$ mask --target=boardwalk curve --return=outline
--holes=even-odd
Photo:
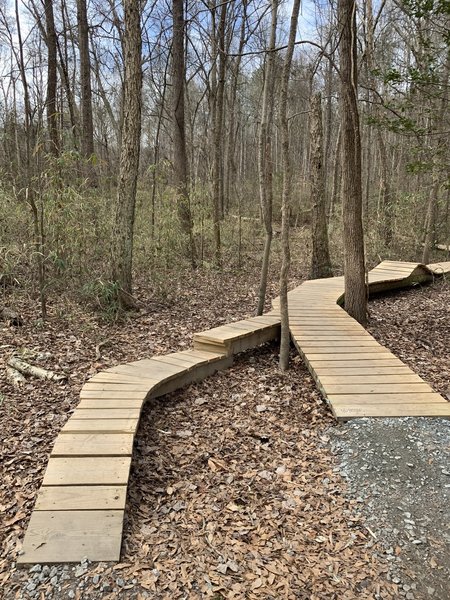
[[[87,556],[91,561],[119,561],[127,489],[134,439],[143,405],[150,398],[157,398],[232,365],[233,355],[279,337],[280,323],[275,299],[273,311],[260,317],[251,318],[195,334],[193,349],[117,366],[95,375],[82,388],[78,405],[56,439],[18,561],[20,564],[78,562]],[[338,305],[343,295],[343,277],[308,281],[289,293],[289,307],[292,338],[337,418],[346,419],[358,416],[450,416],[450,405],[391,353],[380,345]],[[370,292],[375,292],[427,281],[450,270],[450,263],[424,266],[416,264],[385,261],[369,273]]]

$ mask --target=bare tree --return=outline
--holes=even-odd
[[[264,308],[273,231],[272,223],[273,215],[273,193],[272,170],[272,131],[274,100],[274,73],[276,38],[279,0],[271,0],[271,22],[270,35],[264,75],[263,95],[261,111],[261,119],[258,144],[258,167],[260,202],[265,232],[265,240],[258,297],[257,315],[262,315]]]
[[[53,0],[45,0],[46,34],[46,41],[48,52],[47,79],[47,97],[46,101],[47,117],[47,124],[49,133],[50,147],[50,152],[56,156],[59,154],[59,144],[58,123],[57,104],[56,100],[57,92],[57,38],[56,34],[53,7]]]
[[[133,308],[135,304],[132,294],[132,266],[135,207],[140,150],[142,100],[141,32],[140,15],[140,3],[133,0],[124,0],[124,26],[123,45],[124,69],[123,115],[121,139],[120,162],[115,219],[113,234],[112,257],[112,277],[118,288],[118,296],[122,309]]]
[[[300,0],[294,0],[292,10],[288,43],[283,67],[280,96],[279,120],[282,139],[283,184],[282,197],[282,230],[281,234],[282,244],[282,265],[280,273],[280,310],[281,324],[280,355],[279,364],[282,371],[288,369],[290,340],[288,306],[288,297],[287,293],[290,264],[289,226],[292,179],[291,164],[289,149],[289,128],[287,112],[288,91],[290,74],[295,43],[300,5]]]
[[[182,230],[188,241],[188,247],[187,254],[190,258],[193,269],[196,265],[196,256],[193,233],[193,225],[190,207],[188,179],[188,164],[186,148],[185,105],[184,99],[185,87],[185,33],[184,0],[172,0],[173,24],[172,62],[173,80],[172,92],[173,96],[173,157],[174,177],[177,196],[179,218]]]
[[[359,116],[357,100],[357,85],[356,4],[356,0],[338,0],[338,13],[340,37],[341,116],[342,132],[342,203],[344,234],[345,307],[350,316],[365,326],[367,319],[367,293],[365,279],[365,260],[362,209],[361,141]]]
[[[329,249],[326,212],[324,160],[322,115],[322,100],[320,92],[313,92],[311,98],[310,127],[310,178],[312,213],[312,246],[311,279],[332,277],[332,270]]]
[[[89,159],[94,153],[94,136],[92,106],[91,71],[91,66],[89,48],[89,28],[87,15],[86,0],[77,0],[78,43],[79,44],[80,66],[81,94],[81,119],[82,123],[81,138],[81,151],[83,156]]]

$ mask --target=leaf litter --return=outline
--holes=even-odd
[[[256,279],[250,284],[248,275],[231,274],[226,279],[211,273],[197,273],[178,286],[177,297],[126,322],[105,325],[77,305],[51,307],[61,315],[39,329],[37,308],[25,298],[17,306],[26,321],[20,331],[2,325],[2,358],[24,347],[46,354],[44,368],[69,373],[68,383],[28,380],[19,391],[2,379],[3,403],[0,410],[2,442],[0,587],[4,598],[156,598],[305,599],[398,598],[397,584],[387,580],[388,562],[383,559],[354,498],[349,495],[328,443],[327,429],[334,423],[301,359],[293,353],[290,372],[281,375],[278,370],[276,345],[269,345],[237,357],[232,368],[147,405],[144,410],[135,444],[128,494],[121,563],[114,565],[104,563],[34,569],[17,569],[15,563],[54,439],[75,407],[84,381],[99,370],[120,363],[190,347],[193,332],[251,315],[256,299]],[[142,282],[137,292],[152,306],[151,296]],[[276,284],[269,293],[276,296]]]

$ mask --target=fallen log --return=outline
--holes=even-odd
[[[25,382],[26,381],[24,376],[16,369],[10,366],[6,366],[6,373],[7,379],[11,382],[14,387],[18,387],[22,386]]]
[[[12,355],[8,362],[8,366],[12,367],[24,375],[28,375],[43,379],[53,380],[58,382],[63,381],[67,379],[66,375],[54,373],[53,371],[47,370],[40,367],[33,366],[19,358]]]

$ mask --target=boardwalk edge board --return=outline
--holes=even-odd
[[[278,338],[280,334],[279,298],[274,298],[272,310],[262,316],[245,319],[194,334],[192,349],[115,366],[93,376],[81,389],[79,405],[63,427],[55,442],[18,559],[19,564],[80,562],[86,556],[92,561],[119,561],[127,489],[133,444],[145,400],[162,396],[231,366],[233,355]],[[400,417],[405,416],[450,417],[450,404],[343,311],[344,277],[307,281],[289,293],[289,311],[293,341],[337,420],[365,417]],[[373,293],[429,281],[450,271],[450,262],[430,265],[384,261],[369,273],[369,291]]]

